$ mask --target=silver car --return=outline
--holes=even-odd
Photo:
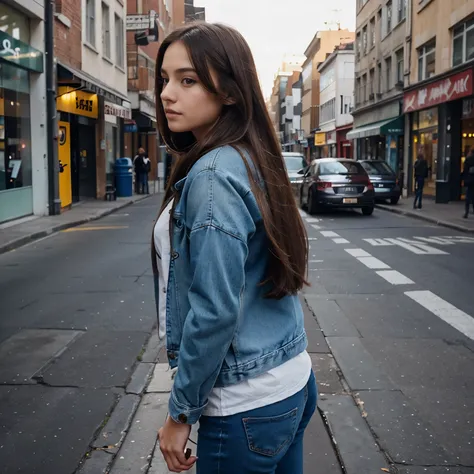
[[[284,152],[282,153],[285,164],[290,182],[295,196],[297,196],[299,192],[300,185],[302,184],[305,170],[307,168],[307,164],[304,156],[302,153],[292,152]]]

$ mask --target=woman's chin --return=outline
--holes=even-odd
[[[172,133],[184,133],[189,131],[190,130],[186,127],[183,127],[183,126],[176,123],[172,123],[171,121],[168,121],[168,127]]]

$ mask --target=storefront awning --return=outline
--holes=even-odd
[[[347,140],[362,138],[379,135],[386,135],[390,134],[395,135],[404,134],[404,118],[405,117],[401,116],[394,119],[378,122],[368,125],[361,127],[356,128],[347,133]]]
[[[125,101],[129,103],[128,97],[109,87],[97,79],[82,71],[80,71],[70,66],[58,62],[58,65],[65,71],[63,72],[58,70],[58,86],[65,85],[78,85],[92,92],[102,96],[111,101],[118,102],[120,106]]]

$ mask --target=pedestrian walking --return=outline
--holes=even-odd
[[[422,209],[422,204],[423,192],[426,178],[428,177],[428,173],[429,169],[428,164],[422,153],[419,153],[416,160],[414,164],[415,190],[415,199],[413,204],[413,208]]]
[[[471,148],[469,153],[464,162],[463,173],[463,177],[464,185],[466,189],[465,202],[465,211],[464,218],[468,218],[470,205],[472,204],[474,214],[474,148]]]
[[[138,153],[133,160],[135,172],[136,192],[138,194],[149,194],[148,183],[148,175],[151,168],[151,164],[149,159],[145,151],[142,147],[138,149]]]
[[[196,463],[198,474],[303,473],[303,434],[316,407],[317,389],[307,346],[301,303],[297,294],[307,282],[308,243],[305,228],[295,203],[277,138],[267,111],[250,49],[243,37],[232,28],[216,24],[203,23],[188,25],[174,31],[163,41],[158,53],[156,87],[158,124],[164,141],[177,157],[153,233],[152,254],[160,338],[165,339],[170,366],[176,370],[168,407],[169,415],[159,434],[160,449],[171,472],[187,471]],[[193,425],[199,421],[196,457],[184,451]]]

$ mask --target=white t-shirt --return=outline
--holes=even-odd
[[[308,353],[305,351],[285,363],[278,366],[259,376],[245,380],[236,384],[212,389],[208,399],[208,403],[203,412],[203,416],[228,416],[273,404],[292,396],[304,388],[308,381],[311,371],[312,363]],[[166,295],[168,283],[170,255],[169,225],[172,202],[170,202],[159,217],[154,228],[154,238],[158,261],[160,293],[159,304],[159,337],[163,340],[166,336]]]

